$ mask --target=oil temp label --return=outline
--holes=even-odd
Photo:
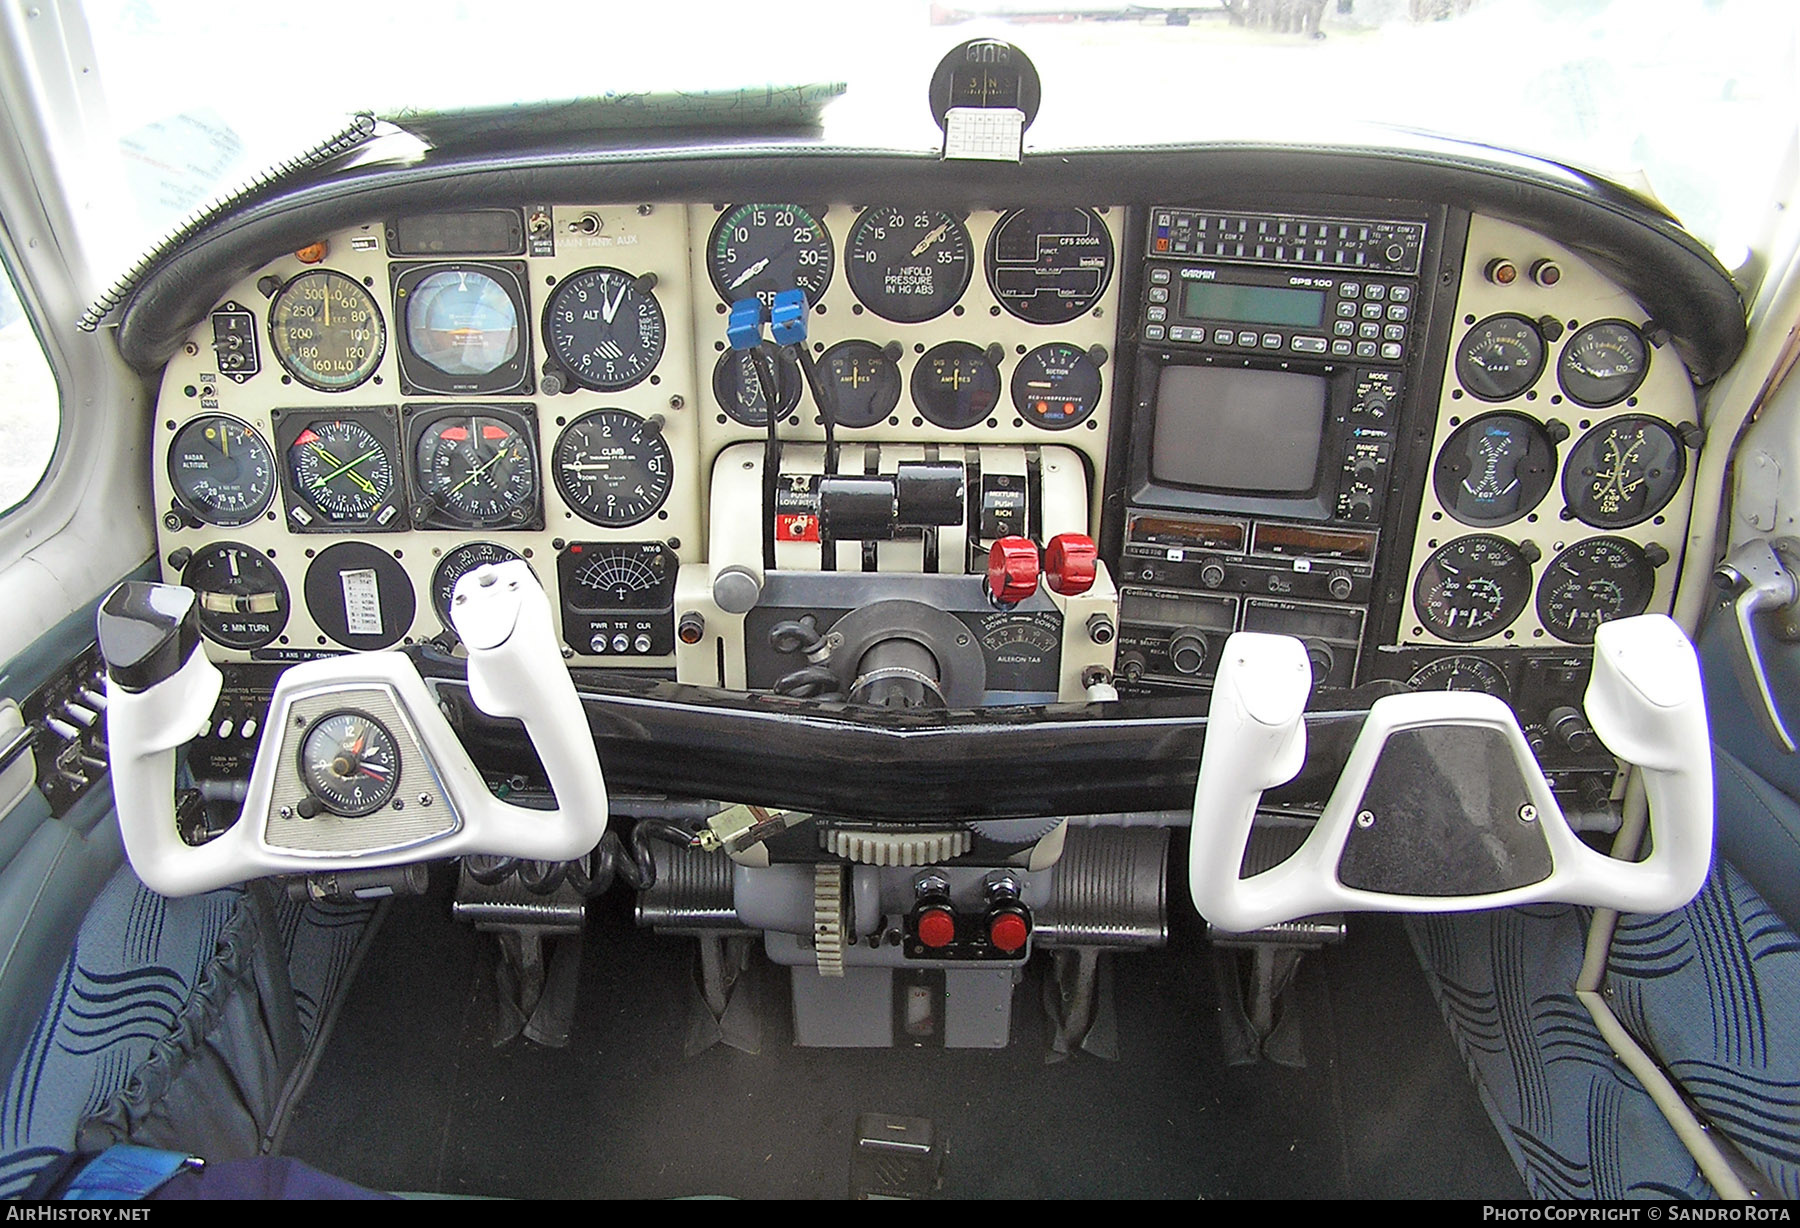
[[[344,597],[346,626],[348,634],[356,636],[380,636],[382,632],[382,621],[377,573],[372,569],[359,569],[339,572]]]

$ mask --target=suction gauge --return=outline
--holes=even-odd
[[[1082,348],[1056,341],[1034,349],[1020,360],[1012,375],[1011,396],[1015,409],[1023,419],[1033,425],[1052,430],[1069,429],[1085,421],[1099,404],[1102,384],[1099,368]]]

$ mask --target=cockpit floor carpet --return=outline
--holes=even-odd
[[[759,1056],[721,1046],[684,1058],[694,943],[637,930],[622,887],[591,910],[572,1042],[564,1049],[490,1044],[492,939],[449,919],[447,876],[428,897],[398,901],[369,954],[286,1140],[287,1153],[372,1188],[518,1197],[846,1197],[855,1120],[867,1111],[930,1119],[947,1144],[942,1196],[1011,1198],[1524,1197],[1525,1191],[1441,1020],[1398,921],[1354,916],[1346,944],[1306,959],[1295,985],[1307,1066],[1224,1065],[1214,986],[1200,925],[1183,901],[1167,950],[1117,957],[1115,981],[1120,1061],[1084,1055],[1046,1065],[1051,1028],[1041,1008],[1043,967],[1035,967],[1015,993],[1012,1044],[1004,1050],[823,1050],[792,1047],[785,974],[759,958],[753,967],[764,1032]]]

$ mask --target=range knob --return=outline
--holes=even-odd
[[[1331,597],[1337,600],[1347,600],[1351,595],[1353,588],[1353,577],[1347,570],[1339,569],[1329,575],[1326,582],[1327,590]]]
[[[1223,564],[1218,559],[1208,559],[1202,565],[1200,573],[1201,584],[1209,588],[1219,588],[1225,581],[1227,573]]]
[[[1175,670],[1186,675],[1198,674],[1207,663],[1209,651],[1203,632],[1196,628],[1179,628],[1171,635],[1168,650],[1170,662]]]

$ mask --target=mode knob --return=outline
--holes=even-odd
[[[1181,628],[1170,637],[1168,652],[1171,665],[1178,672],[1187,675],[1198,674],[1208,661],[1209,649],[1203,632],[1194,628]]]

